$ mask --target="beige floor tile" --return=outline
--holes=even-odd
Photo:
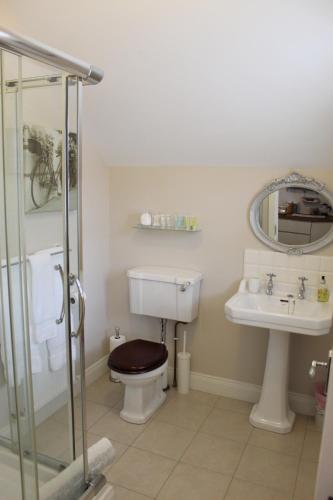
[[[322,432],[322,428],[321,428],[316,424],[315,417],[311,417],[310,415],[307,420],[307,429],[313,431],[320,432],[320,433]]]
[[[212,410],[212,407],[204,404],[199,404],[190,400],[181,398],[170,398],[154,416],[154,420],[163,421],[167,423],[179,426],[189,430],[196,431],[208,415]]]
[[[68,450],[70,445],[69,438],[68,427],[61,423],[51,418],[49,418],[39,425],[36,429],[36,438],[37,452],[42,453],[54,458],[60,458]]]
[[[124,392],[124,388],[123,384],[119,383],[114,383],[109,380],[109,375],[107,374],[102,377],[87,387],[86,396],[88,400],[106,406],[110,408],[114,407],[123,397]]]
[[[219,397],[219,396],[207,393],[202,391],[192,390],[186,395],[178,393],[177,389],[171,388],[168,394],[168,398],[171,399],[173,398],[186,401],[190,401],[194,403],[203,404],[214,407]]]
[[[314,495],[315,486],[317,471],[317,463],[309,461],[303,461],[303,459],[300,463],[294,496],[294,500],[314,500]]]
[[[250,403],[245,401],[224,397],[222,396],[218,398],[218,399],[215,406],[220,409],[229,410],[242,413],[248,415],[249,415],[252,409],[254,403]]]
[[[92,425],[89,429],[90,433],[96,434],[100,436],[106,436],[112,441],[113,439],[126,445],[132,444],[137,437],[145,430],[147,424],[142,424],[138,425],[127,422],[120,418],[119,413],[112,410],[111,411],[98,420],[96,424]]]
[[[142,450],[130,447],[124,454],[115,465],[110,468],[106,473],[106,477],[111,484],[115,484],[134,491],[154,498],[168,477],[175,466],[176,462],[167,458]]]
[[[129,490],[119,486],[114,485],[114,499],[112,500],[149,500],[153,497],[148,497],[144,495]]]
[[[269,450],[248,445],[244,453],[239,466],[236,472],[235,477],[261,484],[268,487],[276,489],[285,493],[291,493],[295,485],[297,471],[298,459],[292,456],[279,453]]]
[[[321,433],[315,431],[307,430],[305,437],[303,448],[302,457],[303,460],[318,461],[319,457],[320,448],[322,435]]]
[[[249,444],[279,452],[295,456],[300,456],[302,450],[306,429],[306,420],[302,418],[297,418],[294,428],[291,433],[281,434],[258,429],[254,429],[249,440]]]
[[[142,449],[156,453],[175,460],[179,460],[195,435],[195,432],[183,429],[177,426],[155,420],[151,422],[139,437],[134,441],[133,446]]]
[[[186,464],[179,463],[171,475],[164,485],[157,497],[160,500],[222,500],[231,480],[230,476],[223,475],[197,467]]]
[[[182,462],[201,467],[224,474],[231,475],[234,473],[239,463],[245,444],[240,443],[208,434],[198,432],[183,456],[181,460]]]
[[[250,482],[237,479],[233,479],[226,496],[224,500],[291,500],[292,496],[270,488],[256,484]]]
[[[250,436],[252,429],[247,415],[226,410],[214,409],[205,421],[200,429],[200,431],[240,442],[247,442]]]
[[[122,398],[119,402],[115,404],[112,408],[113,411],[117,411],[119,414],[122,409],[123,409],[124,403],[124,398]]]
[[[87,424],[88,428],[95,423],[104,415],[110,411],[110,408],[107,406],[101,405],[91,401],[86,401],[86,406]],[[68,406],[66,405],[52,415],[52,418],[64,424],[68,424]],[[82,427],[81,414],[81,403],[79,399],[75,399],[75,422],[76,426],[80,428]]]

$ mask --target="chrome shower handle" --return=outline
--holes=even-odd
[[[85,294],[83,290],[82,286],[78,277],[71,273],[69,276],[70,283],[73,284],[75,283],[77,287],[79,293],[80,309],[80,313],[79,324],[76,332],[72,332],[71,335],[72,337],[77,338],[80,336],[83,329],[85,316]]]
[[[54,266],[55,271],[59,271],[61,278],[63,290],[63,298],[61,311],[60,315],[58,319],[56,319],[56,324],[58,325],[62,323],[64,319],[64,312],[65,314],[64,307],[64,274],[62,266],[59,264],[58,264]]]

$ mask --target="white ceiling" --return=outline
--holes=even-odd
[[[333,2],[329,0],[97,0],[58,0],[52,3],[41,0],[1,0],[1,23],[105,68],[105,78],[102,84],[85,89],[85,139],[96,142],[106,163],[112,165],[176,166],[181,165],[248,166],[333,167]]]

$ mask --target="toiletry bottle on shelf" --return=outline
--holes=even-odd
[[[140,221],[141,225],[146,226],[150,226],[152,223],[152,218],[151,214],[147,211],[146,211],[142,213],[140,217]]]
[[[318,301],[321,302],[328,302],[329,300],[329,291],[326,282],[325,276],[321,276],[320,284],[318,290]]]

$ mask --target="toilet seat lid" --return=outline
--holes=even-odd
[[[148,341],[141,339],[137,339],[124,343],[113,350],[109,357],[108,362],[109,368],[117,372],[127,374],[139,374],[149,372],[162,366],[168,358],[168,352],[164,344]]]

